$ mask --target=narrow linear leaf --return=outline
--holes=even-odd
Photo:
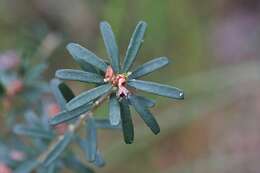
[[[106,162],[105,164],[105,161],[102,156],[99,150],[97,150],[96,154],[96,158],[94,162],[94,163],[97,167],[101,167],[105,166]]]
[[[131,79],[136,79],[151,73],[152,72],[161,68],[168,64],[169,62],[168,58],[164,57],[160,57],[155,59],[154,59],[140,66],[135,70],[133,72],[129,77]]]
[[[14,132],[15,133],[19,135],[24,135],[33,137],[37,138],[41,138],[50,139],[53,137],[53,133],[50,132],[39,128],[31,127],[27,127],[23,125],[15,125],[13,130]]]
[[[121,129],[121,127],[122,129],[121,124],[116,125],[118,126],[111,125],[110,120],[108,119],[96,119],[96,128],[107,129]]]
[[[92,65],[88,63],[84,60],[80,58],[74,57],[72,58],[80,65],[81,69],[87,72],[95,73],[99,73],[99,70],[97,69]]]
[[[53,163],[46,168],[44,168],[46,173],[56,173],[57,169],[56,170],[57,164],[55,162]]]
[[[109,116],[110,122],[112,126],[117,126],[120,122],[120,106],[115,94],[114,94],[110,96],[109,105]]]
[[[26,123],[29,124],[31,125],[29,126],[35,127],[39,127],[40,123],[40,118],[38,117],[37,116],[33,111],[26,111],[24,116],[25,116]]]
[[[61,112],[52,118],[49,122],[52,126],[54,126],[71,120],[74,119],[87,112],[91,109],[92,103],[88,103],[88,104],[83,105],[76,108],[72,110],[68,111],[65,111],[67,110]]]
[[[30,173],[37,167],[39,163],[38,164],[37,159],[33,159],[35,160],[28,160],[24,162],[20,165],[14,170],[14,173]]]
[[[144,107],[138,97],[134,96],[135,95],[131,95],[128,97],[131,103],[132,104],[136,111],[141,117],[147,125],[152,131],[154,134],[158,134],[160,132],[160,128],[156,120],[152,114],[147,108],[148,107]]]
[[[103,95],[110,91],[112,89],[112,85],[110,84],[105,84],[84,92],[74,98],[69,102],[67,104],[67,108],[70,110],[72,110],[85,104],[86,104]]]
[[[118,47],[116,43],[115,37],[111,27],[108,22],[101,22],[100,24],[100,28],[103,38],[107,52],[111,60],[111,63],[113,68],[117,73],[120,72],[120,68],[119,53]]]
[[[60,69],[62,70],[57,70],[55,74],[56,77],[63,80],[70,80],[83,82],[94,83],[103,83],[104,81],[103,77],[102,77],[99,75],[94,73],[86,72],[78,70],[68,69]]]
[[[53,94],[55,98],[55,99],[63,111],[64,110],[66,109],[66,103],[74,97],[74,95],[70,88],[64,83],[57,79],[52,79],[50,83],[50,86]]]
[[[94,162],[96,158],[97,144],[97,132],[94,118],[90,117],[87,121],[86,127],[87,139],[88,143],[87,141],[87,149],[88,159],[90,162]]]
[[[47,166],[48,166],[58,158],[66,148],[69,144],[71,141],[73,137],[73,134],[75,133],[69,132],[68,132],[64,134],[57,143],[48,154],[45,160],[44,161],[44,165]]]
[[[135,97],[137,97],[140,103],[144,106],[149,108],[154,107],[156,102],[154,100],[147,98],[143,96],[139,96],[135,95]]]
[[[128,86],[130,86],[137,89],[151,93],[167,97],[175,99],[184,99],[184,92],[181,90],[177,88],[171,86],[160,84],[153,82],[143,81],[139,80],[135,80],[133,79],[128,81]]]
[[[144,22],[142,21],[138,23],[132,36],[129,44],[127,50],[123,65],[123,72],[127,72],[131,67],[135,59],[143,41],[144,34],[147,26],[148,25]]]
[[[122,126],[123,134],[125,143],[128,144],[129,144],[133,143],[134,137],[134,129],[132,120],[129,106],[127,100],[123,99],[120,103],[121,116]]]
[[[70,43],[67,45],[67,49],[70,53],[75,59],[81,59],[81,61],[85,61],[85,62],[90,64],[96,67],[104,72],[105,72],[108,66],[104,61],[92,52],[76,43]]]

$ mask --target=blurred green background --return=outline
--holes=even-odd
[[[99,131],[101,149],[107,162],[107,166],[96,171],[103,173],[131,172],[170,173],[174,172],[185,173],[230,173],[259,172],[260,146],[259,126],[260,116],[260,52],[259,48],[260,38],[260,0],[200,0],[196,1],[188,0],[88,0],[0,0],[0,52],[14,49],[35,52],[35,48],[42,55],[49,57],[49,68],[45,75],[46,80],[50,80],[53,76],[56,69],[65,67],[69,68],[78,67],[65,49],[65,45],[70,42],[77,42],[95,52],[102,57],[107,57],[99,29],[99,22],[105,20],[111,24],[116,36],[122,59],[126,50],[132,32],[139,19],[148,22],[148,28],[143,46],[138,56],[137,64],[145,62],[151,58],[162,56],[168,56],[171,60],[171,64],[159,72],[144,78],[176,86],[184,90],[186,97],[184,101],[178,102],[172,102],[166,99],[157,98],[158,104],[153,110],[161,127],[161,133],[155,137],[136,115],[136,139],[133,145],[124,145],[120,132]],[[77,93],[88,86],[75,82],[70,84]]]

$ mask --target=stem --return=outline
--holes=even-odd
[[[84,124],[87,119],[93,115],[93,113],[92,112],[98,108],[108,97],[110,95],[111,91],[110,92],[103,96],[93,103],[91,110],[81,115],[80,116],[74,124],[70,124],[67,130],[64,134],[69,133],[74,133],[78,130],[79,130],[82,125]],[[35,168],[42,164],[44,164],[43,163],[56,145],[57,144],[62,140],[63,140],[64,136],[65,135],[59,135],[61,136],[57,136],[49,145],[46,151],[45,151],[41,154],[40,155],[37,159],[38,164],[35,167]]]

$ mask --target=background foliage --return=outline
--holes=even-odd
[[[173,103],[161,98],[155,98],[160,103],[153,110],[161,127],[161,132],[159,136],[153,136],[136,115],[136,138],[133,145],[124,145],[121,139],[121,132],[108,134],[99,129],[98,137],[103,141],[99,145],[107,162],[107,166],[96,171],[101,172],[184,172],[259,172],[259,149],[260,139],[258,134],[259,106],[260,97],[259,92],[260,81],[259,70],[259,32],[260,28],[259,19],[259,2],[255,0],[220,0],[208,1],[176,0],[154,1],[147,0],[137,1],[120,0],[110,1],[77,0],[73,1],[65,0],[32,0],[28,1],[12,0],[0,0],[0,50],[2,55],[12,49],[22,57],[30,57],[30,63],[34,64],[47,61],[48,67],[42,76],[46,82],[52,78],[57,68],[78,68],[64,48],[69,41],[77,42],[103,57],[107,55],[98,28],[100,21],[107,20],[112,25],[122,56],[125,51],[131,34],[137,21],[144,20],[149,24],[144,44],[137,60],[136,65],[148,61],[151,57],[168,56],[173,63],[163,70],[145,78],[146,79],[155,79],[160,82],[175,85],[187,92],[185,102]],[[1,124],[1,141],[8,142],[10,128]],[[87,88],[83,83],[67,83],[78,93]],[[98,117],[106,116],[107,108],[98,109]],[[1,109],[1,123],[9,118]],[[48,96],[47,102],[52,101]]]

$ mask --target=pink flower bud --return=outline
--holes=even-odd
[[[0,173],[12,173],[12,171],[6,164],[2,163],[0,163]]]
[[[7,96],[14,96],[19,93],[23,90],[23,84],[21,80],[16,79],[16,80],[11,81],[8,86],[7,89]]]
[[[55,103],[51,103],[53,104],[48,105],[47,110],[49,118],[55,117],[61,110],[60,109],[59,105]],[[59,124],[54,127],[55,129],[58,133],[59,134],[61,135],[65,133],[68,127],[68,124],[66,123],[62,123],[60,124]]]

